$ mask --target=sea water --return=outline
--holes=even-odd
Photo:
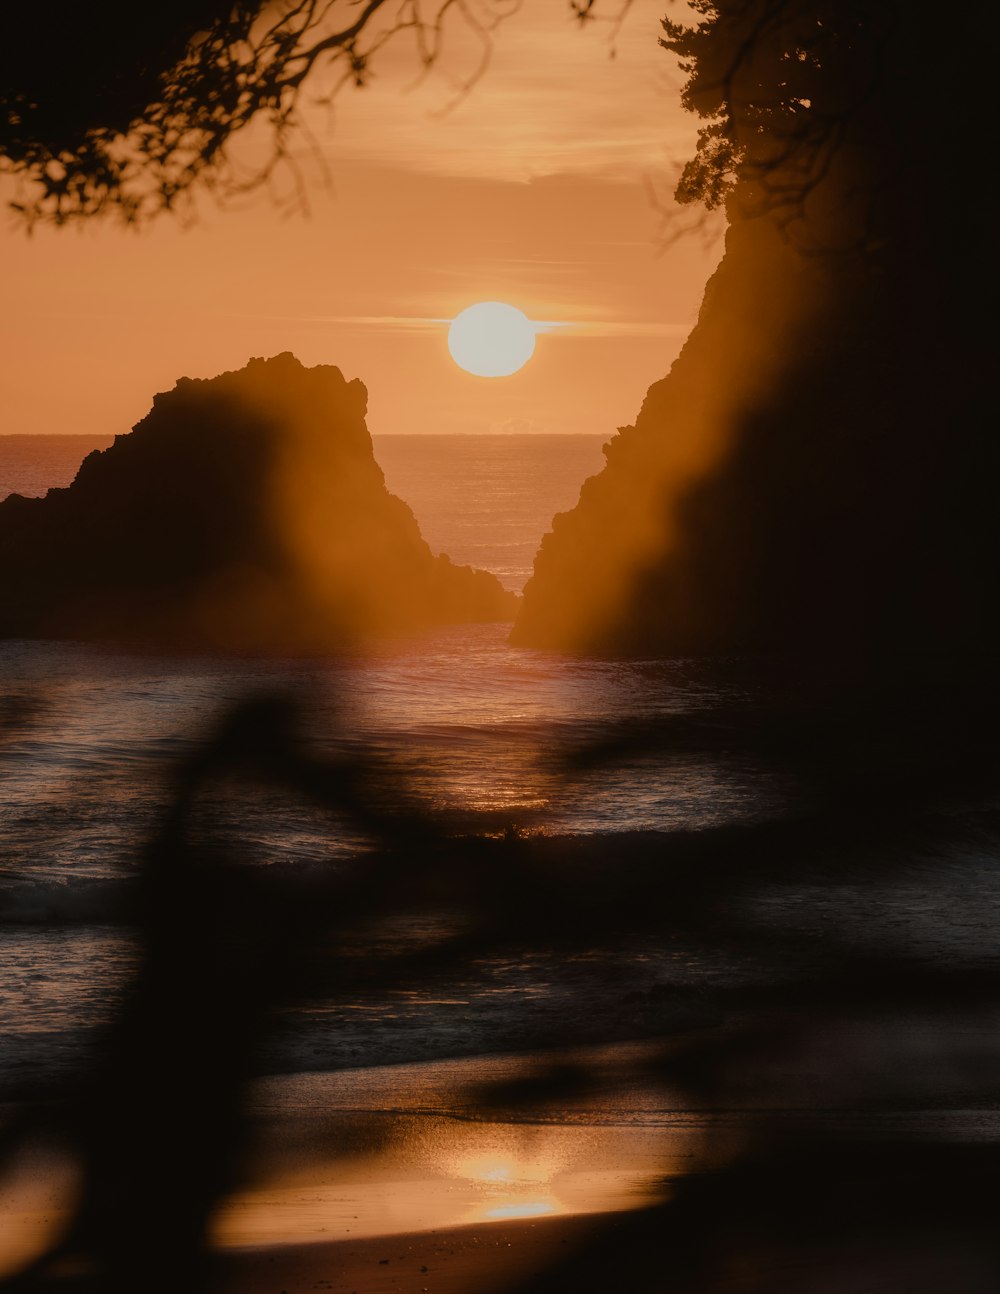
[[[801,791],[787,774],[720,741],[707,753],[688,749],[645,759],[635,752],[574,773],[565,755],[604,741],[623,721],[657,725],[679,716],[725,714],[763,700],[740,669],[684,660],[593,660],[510,646],[504,625],[454,627],[382,644],[360,657],[269,662],[131,653],[108,645],[13,641],[0,644],[5,721],[0,763],[4,787],[0,904],[0,1095],[22,1093],[82,1067],[100,1027],[113,1017],[135,967],[136,949],[128,928],[108,922],[122,887],[133,879],[171,801],[170,771],[191,754],[226,708],[248,696],[281,693],[302,699],[312,748],[325,758],[373,753],[432,814],[464,815],[497,831],[571,839],[692,835],[801,814]],[[653,1036],[671,1023],[659,987],[753,983],[757,967],[724,946],[698,947],[672,942],[666,909],[663,939],[601,959],[583,947],[578,957],[483,958],[457,975],[448,992],[415,990],[288,1011],[275,1030],[263,1069],[303,1072],[481,1054],[545,1037],[570,1020],[618,1035]],[[602,464],[599,438],[531,436],[376,437],[376,452],[390,487],[411,505],[433,550],[496,572],[509,588],[520,589],[553,513],[573,505],[582,482]],[[949,837],[883,884],[808,880],[746,900],[742,915],[760,931],[796,929],[817,941],[848,936],[861,948],[893,948],[935,963],[979,968],[996,965],[994,919],[1000,899],[995,838],[957,821]],[[351,829],[320,820],[307,802],[267,792],[222,807],[213,826],[228,833],[250,865],[322,867],[364,844]],[[84,453],[103,445],[88,438],[30,437],[0,443],[0,484],[32,495],[69,482]]]
[[[597,832],[706,821],[747,806],[750,792],[732,769],[689,770],[674,784],[640,791],[632,777],[570,783],[553,773],[553,753],[570,738],[585,741],[622,707],[648,714],[697,704],[699,689],[682,670],[653,662],[598,665],[508,646],[506,625],[457,626],[379,645],[366,655],[311,661],[238,661],[216,656],[178,658],[81,643],[9,641],[0,644],[0,672],[7,709],[0,759],[4,784],[2,860],[0,864],[0,1029],[0,1091],[27,1088],[42,1074],[62,1074],[86,1053],[85,1042],[113,1016],[135,964],[130,933],[106,923],[121,889],[141,869],[144,846],[155,836],[170,800],[169,770],[196,749],[221,713],[250,694],[292,693],[308,704],[311,737],[325,755],[365,752],[393,762],[410,791],[435,812],[485,814],[518,829]],[[386,437],[374,441],[389,487],[411,505],[433,550],[493,571],[515,592],[523,586],[542,535],[557,511],[573,506],[584,478],[602,466],[600,437],[548,436]],[[413,1056],[456,1047],[475,1048],[484,1032],[461,1021],[478,1012],[502,1025],[522,994],[523,976],[488,972],[483,983],[467,985],[461,1011],[415,999],[392,1011],[372,1006],[337,1019],[316,1017],[305,1032],[288,1027],[281,1069],[308,1053],[310,1066]],[[260,865],[318,866],[363,844],[347,830],[333,831],[308,805],[262,799],[244,807],[225,825],[238,836],[243,856]],[[36,496],[70,483],[84,456],[111,443],[108,437],[0,437],[0,491]]]
[[[455,562],[491,570],[511,591],[520,592],[531,571],[535,552],[554,515],[575,505],[583,480],[603,467],[602,437],[591,435],[482,434],[478,435],[378,435],[373,438],[376,458],[384,472],[388,488],[410,505],[433,552],[447,553]],[[0,500],[15,492],[32,498],[71,483],[85,455],[109,447],[112,437],[59,435],[0,435]]]

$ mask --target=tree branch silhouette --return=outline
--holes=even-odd
[[[767,211],[785,228],[806,218],[806,206],[850,148],[856,121],[886,85],[888,41],[900,38],[901,17],[891,0],[864,3],[823,0],[689,0],[700,20],[691,25],[665,17],[661,45],[676,55],[688,77],[682,96],[683,105],[706,121],[699,131],[696,153],[684,167],[674,194],[679,203],[700,203],[710,210],[724,205],[739,187],[742,204],[751,215]]]
[[[361,87],[369,82],[372,62],[390,41],[409,34],[422,75],[438,64],[446,41],[446,20],[453,18],[475,34],[483,50],[474,70],[456,86],[459,96],[468,92],[488,66],[493,31],[521,7],[522,0],[291,0],[276,6],[266,0],[186,0],[137,15],[132,0],[107,0],[97,13],[55,1],[38,9],[19,9],[5,19],[5,39],[0,56],[0,173],[14,176],[17,187],[10,207],[29,227],[41,221],[57,225],[110,213],[132,224],[175,210],[198,187],[220,201],[265,187],[282,166],[292,173],[293,205],[303,205],[304,189],[290,153],[290,133],[299,126],[304,88],[326,77],[323,100],[328,102],[346,86]],[[266,159],[249,170],[233,156],[233,140],[253,122],[267,125]]]

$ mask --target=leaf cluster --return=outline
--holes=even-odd
[[[305,81],[322,65],[331,73],[327,93],[368,82],[372,56],[391,38],[404,30],[413,36],[421,69],[429,68],[440,56],[445,18],[452,11],[479,35],[486,50],[493,27],[518,6],[519,0],[250,0],[185,0],[138,8],[133,0],[109,0],[87,7],[52,0],[47,6],[19,9],[5,21],[6,39],[0,47],[0,172],[14,175],[18,188],[11,206],[30,226],[39,221],[58,224],[111,212],[131,224],[175,208],[196,182],[222,199],[269,184],[280,167],[292,173],[294,204],[303,202],[303,186],[288,145]],[[238,162],[232,148],[235,137],[257,119],[268,125],[265,160],[253,165]]]
[[[710,209],[722,205],[738,183],[771,209],[797,210],[830,170],[854,119],[879,85],[885,44],[893,25],[889,0],[689,0],[699,19],[693,24],[664,18],[661,45],[676,55],[687,78],[682,97],[684,106],[704,119],[695,156],[685,165],[675,195],[680,202],[700,202]]]

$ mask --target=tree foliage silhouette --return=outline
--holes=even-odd
[[[696,154],[685,166],[674,194],[678,201],[719,207],[736,192],[748,213],[770,212],[783,226],[809,219],[816,194],[837,188],[859,208],[858,228],[884,242],[888,224],[898,223],[895,198],[919,181],[926,201],[956,200],[955,179],[962,185],[961,199],[966,207],[982,206],[982,196],[972,179],[980,169],[991,72],[989,51],[973,36],[987,12],[976,0],[963,11],[962,21],[947,27],[925,20],[898,0],[688,0],[699,19],[693,24],[666,17],[661,44],[677,56],[688,77],[681,99],[685,107],[703,118]]]
[[[387,42],[405,32],[413,41],[416,61],[425,72],[439,60],[449,22],[461,23],[478,34],[483,55],[463,88],[472,84],[488,63],[492,33],[524,0],[287,0],[276,6],[264,0],[186,0],[136,13],[133,0],[104,0],[97,11],[53,0],[42,8],[17,8],[6,19],[6,38],[0,51],[0,168],[25,180],[11,205],[30,223],[45,220],[57,223],[110,211],[131,222],[174,208],[196,181],[222,197],[264,186],[282,166],[292,174],[293,201],[302,201],[302,185],[288,147],[307,80],[329,100],[344,86],[368,84],[374,59]],[[895,20],[893,0],[686,0],[701,20],[665,17],[663,45],[677,55],[689,75],[683,105],[705,119],[696,155],[685,166],[675,197],[715,207],[723,202],[739,175],[765,185],[771,199],[795,202],[825,174],[853,112],[869,93]],[[632,1],[566,0],[567,15],[581,25],[600,20],[621,24]],[[254,120],[267,122],[269,146],[253,167],[233,160],[233,138]]]
[[[415,61],[424,72],[436,65],[453,24],[465,25],[479,40],[480,57],[458,89],[467,90],[487,67],[495,28],[522,6],[522,0],[326,0],[187,0],[138,8],[132,0],[102,0],[101,5],[84,7],[58,0],[38,6],[18,6],[5,16],[0,53],[0,172],[12,173],[20,182],[11,206],[29,225],[42,220],[56,224],[110,212],[132,223],[175,208],[196,182],[222,198],[265,186],[283,166],[292,176],[292,202],[302,202],[303,186],[288,145],[307,81],[323,86],[320,101],[332,99],[344,85],[365,86],[373,60],[388,41],[405,34],[413,41]],[[253,121],[267,123],[269,144],[256,166],[233,157],[232,140]],[[595,17],[596,0],[566,0],[568,18],[581,22]]]
[[[766,187],[776,201],[801,198],[802,193],[821,179],[841,142],[850,116],[870,96],[882,66],[881,47],[891,26],[890,4],[824,0],[691,0],[691,6],[702,18],[694,27],[666,18],[661,44],[676,54],[689,77],[683,93],[684,105],[707,121],[699,134],[697,154],[685,167],[676,194],[680,201],[701,201],[710,208],[719,207],[740,177]]]
[[[343,84],[365,85],[372,57],[388,40],[404,31],[412,35],[420,64],[427,69],[437,60],[449,11],[478,32],[487,51],[492,28],[519,5],[519,0],[431,0],[368,0],[360,5],[337,0],[294,0],[275,6],[263,0],[189,0],[137,10],[132,0],[107,0],[96,10],[62,3],[16,9],[5,17],[5,37],[0,56],[0,167],[25,181],[11,206],[31,223],[44,219],[58,224],[112,210],[130,223],[173,208],[195,181],[223,196],[265,185],[281,164],[295,169],[287,147],[304,83],[323,66],[329,74],[327,93],[335,93]],[[232,138],[256,118],[268,123],[270,144],[263,161],[248,171],[232,159]]]

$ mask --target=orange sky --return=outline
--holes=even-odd
[[[302,144],[311,214],[287,217],[262,193],[240,210],[220,211],[203,200],[195,228],[162,219],[139,234],[105,223],[26,236],[7,222],[0,234],[0,274],[6,307],[0,326],[1,433],[121,433],[147,413],[154,392],[170,388],[179,376],[206,377],[244,365],[248,357],[292,350],[305,364],[334,363],[370,388],[369,427],[374,432],[475,432],[505,429],[612,434],[617,425],[633,420],[648,384],[666,373],[696,315],[705,279],[722,250],[698,233],[661,249],[658,216],[644,185],[651,180],[665,196],[678,162],[690,152],[696,124],[678,105],[679,72],[656,43],[665,0],[637,0],[610,59],[608,26],[575,27],[565,0],[530,0],[496,34],[491,65],[470,93],[452,107],[451,79],[464,77],[476,62],[466,33],[452,29],[443,66],[415,91],[413,54],[402,45],[384,51],[373,86],[340,98],[333,117],[316,107],[308,115],[332,183]],[[567,321],[575,326],[540,336],[534,360],[512,378],[481,379],[459,371],[447,353],[446,326],[433,322],[483,298],[508,301],[536,319]]]

